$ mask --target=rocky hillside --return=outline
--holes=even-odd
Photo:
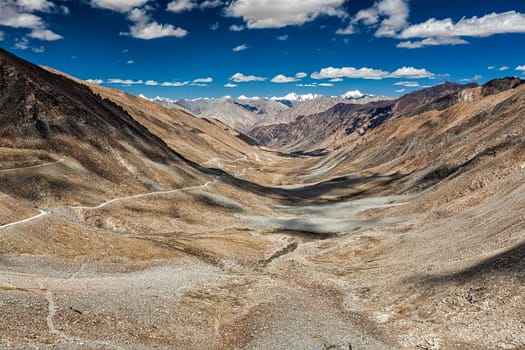
[[[356,132],[363,134],[369,129],[377,127],[386,121],[401,115],[413,115],[425,110],[428,106],[444,97],[475,86],[476,85],[461,85],[453,83],[445,83],[440,85],[410,93],[396,100],[372,102],[364,105],[346,104],[338,104],[323,112],[299,117],[292,123],[255,127],[248,134],[265,145],[292,150],[314,150],[320,147],[322,142],[342,129],[347,135]]]

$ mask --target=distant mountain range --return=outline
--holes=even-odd
[[[159,97],[149,99],[167,108],[181,108],[199,117],[217,119],[233,128],[243,132],[247,132],[256,126],[291,122],[301,115],[308,115],[324,111],[337,104],[364,104],[377,101],[392,100],[392,97],[364,94],[355,89],[340,96],[326,96],[315,94],[302,94],[290,93],[284,96],[267,98],[241,96],[234,98],[227,96],[220,98],[181,99],[175,100]]]

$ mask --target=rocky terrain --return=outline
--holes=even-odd
[[[189,100],[185,99],[174,100],[158,97],[151,100],[165,107],[182,109],[202,118],[216,119],[235,129],[245,133],[257,126],[293,122],[298,116],[322,112],[337,104],[365,104],[375,101],[388,100],[392,98],[381,96],[366,95],[356,91],[352,91],[344,95],[338,97],[308,94],[302,95],[291,93],[282,97],[263,98],[255,97],[250,98],[243,96],[237,98],[225,97],[216,99],[210,98],[205,98]]]
[[[414,115],[431,108],[438,101],[462,90],[476,86],[476,84],[462,85],[447,82],[434,87],[413,92],[395,100],[387,99],[360,104],[348,103],[337,103],[330,108],[316,113],[305,114],[297,117],[293,122],[258,126],[250,130],[248,134],[263,144],[273,147],[282,148],[288,150],[315,150],[320,142],[328,138],[338,131],[344,131],[347,135],[356,132],[363,134],[369,129],[382,124],[388,120],[401,115]]]
[[[397,100],[358,105],[335,105],[328,112],[304,116],[278,132],[260,131],[247,136],[214,119],[205,119],[115,90],[85,83],[51,69],[41,69],[0,49],[0,349],[521,349],[525,348],[525,245],[525,135],[525,84],[517,78],[499,79],[480,86],[447,84],[416,92]],[[314,122],[323,126],[314,135],[307,134]]]

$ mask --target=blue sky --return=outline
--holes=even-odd
[[[271,0],[171,0],[163,1],[141,0],[0,0],[0,46],[32,62],[53,67],[82,79],[91,79],[103,85],[150,97],[186,98],[230,96],[283,96],[290,92],[336,95],[352,90],[381,95],[398,96],[423,87],[446,81],[482,83],[496,77],[511,76],[525,77],[525,0]]]

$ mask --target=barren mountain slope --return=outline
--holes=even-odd
[[[293,122],[296,119],[301,116],[309,115],[324,112],[335,105],[340,103],[347,104],[365,104],[378,101],[391,100],[392,98],[383,96],[363,95],[360,97],[343,97],[323,96],[319,95],[311,99],[303,101],[294,105],[290,109],[274,114],[266,115],[256,126],[278,124],[285,124]]]
[[[339,135],[343,132],[349,134],[355,131],[363,133],[370,128],[374,128],[392,118],[402,115],[410,115],[417,114],[417,110],[441,98],[472,86],[450,83],[446,83],[411,93],[392,101],[381,101],[369,103],[364,105],[344,104],[338,104],[323,112],[299,117],[292,123],[257,127],[249,131],[250,136],[266,145],[293,151],[312,151],[318,149],[323,142],[333,142],[334,134]]]
[[[282,154],[243,142],[248,139],[217,121],[201,120],[110,89],[78,84],[65,77],[51,74],[6,54],[1,54],[0,105],[10,108],[1,110],[3,146],[0,150],[0,193],[0,221],[0,348],[31,349],[317,349],[520,349],[525,347],[523,328],[524,313],[525,151],[525,84],[509,78],[438,97],[426,90],[419,93],[423,106],[415,98],[395,108],[407,113],[388,118],[361,133],[340,131],[316,141],[323,151]],[[359,121],[380,121],[379,104],[359,112]]]
[[[94,201],[110,194],[127,193],[191,184],[210,177],[196,169],[168,146],[165,142],[136,121],[118,105],[94,94],[86,87],[61,76],[53,74],[19,59],[2,50],[0,54],[0,117],[2,121],[0,136],[4,163],[3,168],[10,169],[1,172],[0,190],[13,196],[34,201],[42,200],[53,206],[53,201],[70,203]],[[97,187],[90,187],[90,182],[97,182]]]

